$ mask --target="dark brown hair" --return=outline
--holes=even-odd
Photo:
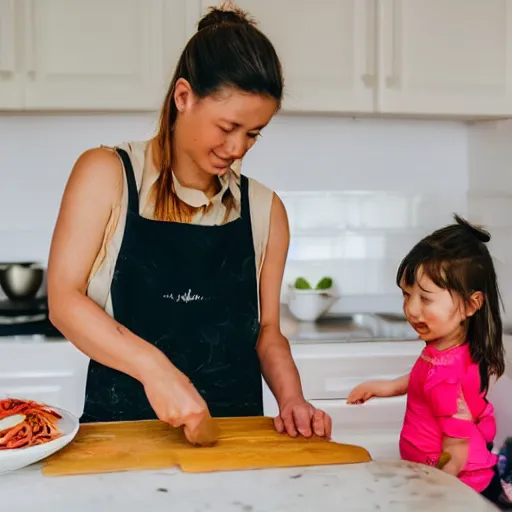
[[[182,78],[188,81],[193,91],[200,99],[214,94],[224,87],[232,87],[246,92],[269,96],[277,100],[280,108],[283,92],[283,79],[281,65],[277,54],[271,42],[256,26],[255,22],[249,19],[246,13],[229,5],[218,8],[210,8],[208,13],[198,22],[198,30],[185,47],[178,62],[161,110],[158,132],[156,138],[158,157],[154,162],[161,172],[154,186],[155,209],[154,216],[157,220],[166,220],[188,222],[198,209],[191,207],[179,200],[175,193],[172,181],[171,162],[172,133],[177,117],[177,110],[174,98],[175,87],[178,79]],[[228,190],[223,199],[228,211],[233,207],[233,198]]]
[[[469,223],[455,214],[456,223],[435,231],[415,245],[401,263],[397,271],[396,282],[399,287],[403,281],[409,287],[415,283],[420,268],[437,286],[457,294],[467,303],[474,292],[481,291],[484,298],[483,306],[472,316],[467,319],[465,325],[467,338],[472,359],[479,365],[482,391],[487,390],[490,376],[494,375],[498,378],[504,373],[505,367],[502,334],[502,323],[500,309],[501,299],[494,265],[486,244],[491,238],[488,232]]]

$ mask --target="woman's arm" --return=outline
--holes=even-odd
[[[122,167],[118,157],[114,153],[104,149],[92,149],[80,156],[73,169],[64,193],[52,240],[48,268],[48,291],[50,318],[53,324],[75,345],[88,356],[105,365],[125,373],[139,380],[149,371],[157,355],[157,350],[148,343],[136,336],[117,322],[86,296],[87,280],[94,261],[100,249],[109,217],[122,180]]]
[[[73,169],[64,193],[52,240],[48,269],[48,296],[51,321],[71,343],[92,359],[131,376],[143,384],[151,404],[159,418],[176,426],[185,424],[193,430],[207,410],[206,405],[190,383],[157,348],[136,335],[105,312],[86,295],[88,277],[103,240],[107,223],[123,180],[123,169],[117,154],[105,149],[92,149],[80,156]],[[172,397],[172,391],[179,393]]]
[[[310,437],[312,428],[317,435],[331,436],[331,421],[328,415],[313,408],[304,398],[299,374],[291,353],[289,342],[282,334],[280,328],[280,301],[282,281],[290,239],[289,226],[285,208],[278,196],[274,194],[270,219],[270,228],[265,260],[262,270],[260,282],[261,328],[257,349],[264,377],[279,405],[280,414],[275,421],[277,430],[281,432],[285,430],[292,436],[297,435],[297,430],[303,435]]]
[[[292,398],[303,397],[302,388],[298,371],[291,354],[291,350],[288,341],[282,334],[280,328],[280,299],[282,282],[290,238],[287,215],[282,201],[274,194],[270,219],[270,228],[265,260],[262,269],[260,282],[261,330],[257,347],[264,377],[279,404]]]

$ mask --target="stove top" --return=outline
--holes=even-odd
[[[4,300],[0,301],[0,338],[4,337],[35,336],[58,338],[63,338],[63,336],[53,325],[49,319],[48,305],[46,296],[26,301],[20,301]]]
[[[43,296],[28,300],[12,300],[8,299],[0,300],[0,317],[16,317],[22,315],[31,315],[44,313],[48,314],[48,304],[47,297]]]

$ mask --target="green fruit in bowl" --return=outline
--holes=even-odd
[[[309,283],[305,278],[301,277],[300,277],[296,279],[294,286],[296,289],[300,289],[305,290],[311,289],[311,285]]]
[[[323,277],[317,284],[316,286],[316,290],[326,290],[332,288],[333,284],[333,282],[332,278],[328,277]]]

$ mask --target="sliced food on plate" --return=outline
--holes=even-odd
[[[62,432],[56,424],[62,417],[58,412],[46,405],[34,401],[8,398],[0,400],[0,450],[5,450],[17,448],[24,448],[42,444],[52,441],[62,436]]]

